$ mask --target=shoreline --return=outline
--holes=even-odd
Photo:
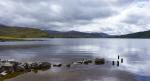
[[[92,64],[92,63],[96,65],[100,65],[105,64],[105,59],[103,58],[97,58],[94,60],[89,60],[91,59],[87,60],[84,60],[80,61],[72,62],[68,64],[60,64],[62,63],[58,64],[52,64],[48,62],[24,62],[26,63],[22,62],[19,62],[12,59],[6,60],[0,60],[0,80],[4,81],[2,80],[13,78],[21,74],[30,72],[34,71],[32,72],[37,71],[44,71],[50,69],[52,67],[63,67],[70,68],[74,65],[79,65],[83,64],[85,65]]]

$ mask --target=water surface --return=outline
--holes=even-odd
[[[46,71],[40,71],[37,73],[32,72],[20,75],[14,78],[6,80],[4,81],[111,81],[150,81],[150,69],[149,71],[150,65],[150,39],[97,39],[81,38],[77,38],[75,39],[43,39],[47,41],[30,41],[8,42],[0,42],[0,58],[7,59],[16,59],[16,60],[25,62],[32,61],[47,61],[53,63],[64,63],[64,64],[73,62],[74,61],[82,60],[83,58],[87,59],[104,58],[110,61],[115,60],[117,60],[118,53],[123,59],[124,57],[124,63],[122,63],[119,67],[115,66],[111,66],[111,61],[104,65],[80,65],[74,66],[69,69],[64,67],[58,68],[54,67]]]

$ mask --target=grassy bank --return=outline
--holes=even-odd
[[[24,41],[24,39],[20,38],[8,37],[0,36],[0,42],[11,41]]]

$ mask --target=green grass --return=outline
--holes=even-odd
[[[9,37],[4,36],[0,36],[0,41],[4,41],[2,42],[7,41],[23,41],[23,39],[21,38]]]
[[[0,27],[0,37],[3,39],[14,40],[18,40],[18,38],[41,38],[48,37],[48,33],[42,30],[33,28],[19,27],[11,27],[7,26],[9,27]]]
[[[26,72],[13,72],[6,75],[7,76],[0,77],[0,81],[4,81],[4,80],[13,78],[18,76],[19,75],[20,75],[22,74]]]

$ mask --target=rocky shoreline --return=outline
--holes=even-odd
[[[72,62],[69,64],[54,64],[47,62],[24,62],[26,63],[22,62],[18,62],[12,59],[6,60],[0,60],[0,78],[4,78],[3,77],[17,73],[21,73],[34,71],[39,70],[47,70],[51,68],[52,67],[61,67],[63,66],[69,68],[73,66],[71,65],[80,64],[84,64],[86,65],[92,63],[98,65],[105,64],[105,59],[103,58],[99,59],[101,58],[97,58],[93,60],[84,60],[80,61]]]

